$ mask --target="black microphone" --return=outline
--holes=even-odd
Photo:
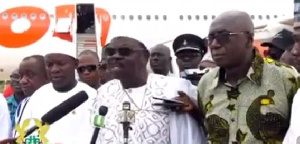
[[[80,92],[71,97],[64,101],[60,104],[52,109],[42,116],[41,121],[42,119],[42,125],[48,124],[50,125],[59,120],[63,117],[65,116],[73,110],[75,109],[82,104],[88,99],[88,96],[86,92],[84,91],[80,91]],[[25,136],[26,137],[31,134],[40,127],[34,126],[27,130]]]
[[[104,122],[102,125],[102,121],[104,121],[104,118],[108,111],[108,108],[105,106],[101,106],[98,111],[99,111],[100,119],[100,126],[103,126]],[[96,140],[97,140],[100,129],[100,127],[96,127],[95,129],[90,143],[92,144],[96,144]],[[97,115],[94,120],[94,121],[98,121],[97,119]],[[98,122],[93,122],[96,123]]]
[[[122,106],[123,114],[123,121],[122,119],[121,123],[123,126],[123,132],[124,140],[124,144],[128,144],[129,134],[129,130],[133,130],[132,129],[130,126],[130,119],[131,119],[128,114],[129,113],[131,108],[130,107],[130,103],[128,101],[124,101],[126,102],[123,102],[123,108]]]

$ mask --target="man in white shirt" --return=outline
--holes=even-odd
[[[292,106],[290,122],[289,128],[286,134],[284,139],[283,144],[296,144],[300,143],[300,120],[300,114],[299,116],[300,108],[300,93],[299,88],[297,92],[294,96]],[[299,31],[300,25],[294,25],[294,28],[293,37],[295,41],[295,44],[291,51],[291,52],[296,63],[293,65],[298,71],[299,73],[300,64],[299,60],[298,60],[300,56],[300,38],[300,29]],[[300,87],[299,83],[300,83],[298,80],[298,85],[294,87],[294,91],[295,91]]]
[[[89,95],[89,99],[67,115],[58,121],[50,125],[49,129],[45,136],[49,141],[51,143],[79,144],[85,144],[89,143],[92,135],[93,130],[90,124],[90,108],[94,99],[96,95],[96,90],[85,84],[81,82],[78,82],[75,78],[75,70],[78,65],[78,61],[76,58],[76,54],[75,45],[66,41],[60,39],[54,38],[48,43],[51,43],[51,48],[45,48],[45,50],[49,50],[45,56],[46,69],[51,83],[44,85],[33,94],[28,102],[21,119],[21,123],[28,119],[36,118],[39,119],[46,113],[53,108],[77,93],[81,91],[85,91]],[[30,126],[34,126],[33,120],[32,122]],[[36,133],[32,136],[37,136]]]
[[[152,70],[155,74],[158,74],[166,76],[168,75],[172,76],[171,71],[171,66],[172,58],[170,54],[170,49],[168,47],[161,44],[159,44],[150,49],[150,59],[149,57],[150,66]]]
[[[191,115],[184,111],[190,111],[194,108],[190,105],[180,109],[180,113],[170,111],[168,108],[161,106],[154,106],[151,104],[162,101],[154,100],[154,97],[170,99],[175,99],[178,95],[178,91],[183,91],[188,95],[180,93],[181,97],[196,102],[196,96],[189,81],[183,79],[154,74],[149,74],[146,69],[146,65],[150,54],[144,44],[135,39],[127,37],[117,37],[112,39],[105,51],[108,61],[108,71],[112,74],[115,79],[108,82],[98,89],[98,94],[97,101],[94,106],[96,111],[100,106],[104,106],[108,107],[108,112],[105,118],[105,128],[101,128],[98,138],[98,142],[106,144],[107,143],[111,143],[116,144],[123,143],[123,133],[122,124],[119,123],[121,118],[119,117],[123,102],[128,101],[131,105],[131,111],[135,112],[135,121],[131,123],[132,129],[129,133],[129,144],[144,144],[148,143],[167,144],[196,144],[205,143],[205,138],[202,130],[197,121],[191,117]],[[194,97],[188,97],[187,95],[193,96]]]
[[[2,96],[4,95],[0,95],[0,140],[2,140],[10,137],[11,127],[10,112],[9,114],[8,106],[6,102],[6,99]]]

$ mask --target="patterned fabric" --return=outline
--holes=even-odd
[[[12,128],[14,127],[15,123],[15,113],[17,109],[18,105],[17,101],[16,100],[14,95],[9,96],[8,98],[6,98],[10,113],[11,120],[12,124]]]
[[[115,144],[123,143],[123,128],[120,122],[122,119],[122,104],[125,100],[131,103],[131,112],[134,112],[134,118],[131,122],[132,129],[129,133],[129,144],[190,144],[203,143],[205,140],[203,133],[199,134],[200,130],[198,126],[195,126],[196,122],[193,124],[185,117],[179,117],[173,112],[160,106],[153,106],[152,103],[160,103],[163,101],[156,100],[152,97],[165,98],[169,99],[178,95],[176,91],[180,89],[176,82],[179,78],[167,77],[160,75],[150,74],[146,85],[137,88],[125,89],[124,90],[119,80],[112,80],[101,87],[98,91],[98,97],[94,107],[96,109],[103,105],[108,107],[108,112],[105,118],[105,128],[101,128],[99,135],[99,141],[102,143],[108,143]],[[187,92],[191,96],[189,89],[183,88],[188,85],[181,85],[181,90]],[[189,81],[183,80],[191,85]],[[174,79],[174,82],[169,80]],[[181,113],[180,115],[185,115]]]
[[[290,115],[292,100],[299,86],[298,73],[291,68],[279,62],[261,58],[257,52],[251,67],[248,72],[247,77],[239,81],[237,86],[233,86],[226,82],[226,74],[224,69],[218,67],[213,69],[208,73],[203,76],[199,84],[198,89],[199,94],[198,99],[199,105],[201,104],[206,115],[205,114],[206,121],[205,122],[208,132],[208,139],[209,143],[234,143],[238,144],[243,143],[249,144],[280,143],[282,142],[289,125]]]

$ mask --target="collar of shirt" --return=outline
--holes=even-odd
[[[263,73],[264,59],[262,58],[257,50],[254,50],[255,56],[252,62],[252,64],[248,71],[247,75],[246,77],[252,82],[257,85],[260,85],[261,83],[262,75]],[[221,68],[220,67],[214,78],[213,83],[212,83],[214,87],[218,87],[216,86],[221,82],[225,84],[227,84],[226,81],[226,74],[225,69]],[[238,81],[238,85],[239,84],[245,79],[242,79]]]
[[[17,107],[18,105],[17,101],[16,100],[14,95],[9,96],[7,99],[6,97],[7,103],[8,104],[10,111],[12,107]]]
[[[6,100],[7,100],[8,107],[10,112],[10,116],[12,121],[12,127],[14,127],[14,126],[15,122],[14,124],[15,118],[14,120],[15,116],[15,113],[18,107],[18,104],[16,100],[14,95],[9,96]]]

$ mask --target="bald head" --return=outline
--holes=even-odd
[[[149,53],[161,53],[168,57],[170,57],[170,50],[167,46],[160,44],[158,45],[157,45],[152,48],[151,47],[151,52]]]
[[[19,69],[18,68],[14,70],[13,69],[12,74],[19,74]]]
[[[152,48],[150,53],[151,53],[149,61],[150,61],[150,66],[152,69],[154,73],[164,75],[166,76],[170,72],[171,68],[171,61],[172,59],[170,55],[170,50],[167,46],[160,44],[158,45],[157,45]]]
[[[217,29],[222,30],[221,28],[222,28],[226,27],[227,29],[226,30],[234,32],[249,32],[253,34],[254,32],[254,25],[249,14],[245,12],[241,11],[228,11],[221,14],[215,19],[214,20],[211,25],[210,30],[212,29],[215,30]]]

